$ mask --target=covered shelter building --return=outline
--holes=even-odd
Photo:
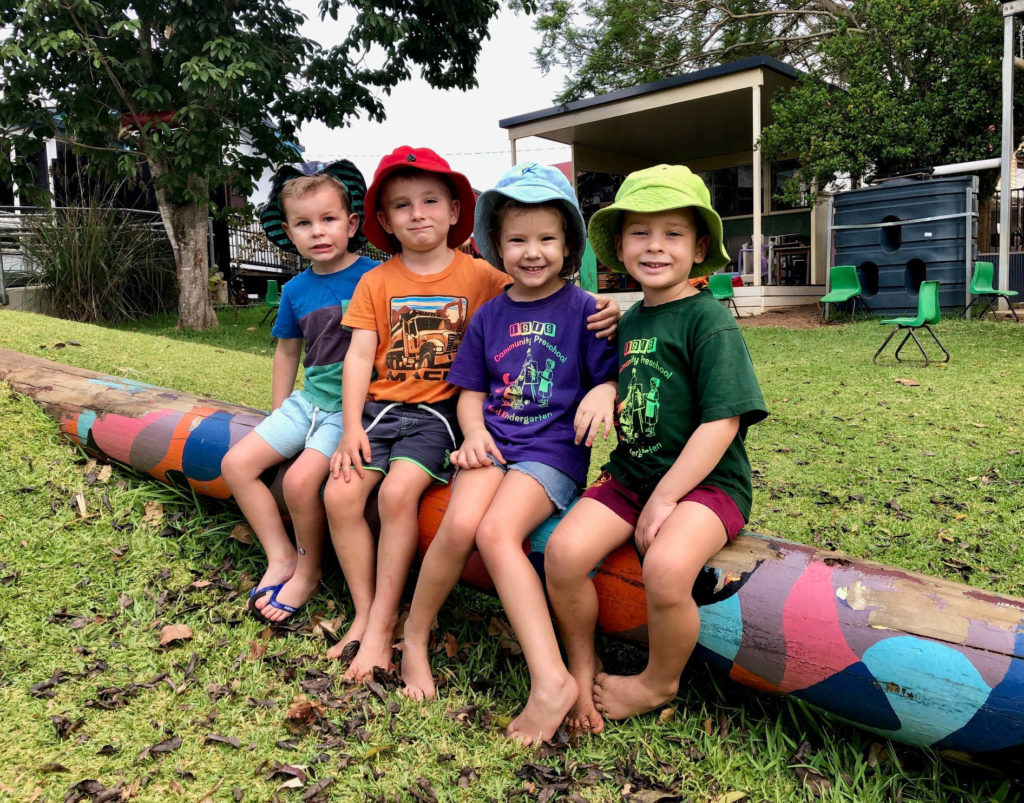
[[[741,312],[758,313],[770,307],[814,303],[824,294],[828,260],[828,213],[826,205],[791,207],[776,200],[783,182],[791,176],[797,162],[766,163],[758,147],[762,128],[771,122],[770,102],[777,92],[796,83],[800,73],[785,63],[763,55],[500,120],[499,125],[508,131],[514,164],[517,142],[526,137],[539,137],[571,146],[572,169],[586,217],[596,211],[582,185],[590,174],[605,174],[616,185],[620,175],[661,163],[684,164],[703,177],[711,193],[713,205],[723,218],[726,249],[733,263],[726,269],[741,277],[743,286],[734,289]],[[621,294],[627,305],[640,297],[638,292],[620,284],[618,275],[605,275],[600,288]],[[599,203],[612,202],[611,194]]]

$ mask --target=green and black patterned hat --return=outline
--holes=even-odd
[[[356,253],[366,242],[363,231],[366,185],[363,176],[352,162],[344,159],[328,163],[317,161],[284,165],[276,171],[269,197],[260,212],[260,222],[269,240],[287,253],[299,254],[284,230],[285,217],[280,201],[281,192],[286,182],[299,177],[316,175],[322,173],[332,176],[345,186],[349,199],[350,211],[359,216],[359,225],[354,236],[350,238],[347,251]]]

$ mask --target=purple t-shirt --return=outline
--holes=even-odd
[[[597,339],[586,327],[586,318],[596,310],[596,300],[575,285],[567,284],[550,296],[537,302],[514,302],[504,292],[480,307],[468,325],[447,380],[464,389],[488,394],[483,406],[485,423],[506,462],[537,461],[558,469],[583,484],[589,464],[589,448],[575,445],[573,421],[579,402],[592,387],[617,377],[617,351],[607,339]]]

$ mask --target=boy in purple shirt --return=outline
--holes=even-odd
[[[508,273],[512,283],[500,295],[483,305],[468,326],[447,380],[462,388],[457,411],[465,441],[450,459],[460,469],[444,519],[423,561],[404,634],[402,669],[406,695],[416,700],[435,696],[428,655],[430,625],[464,569],[474,547],[478,547],[522,647],[531,676],[531,692],[525,708],[508,728],[507,735],[527,745],[549,738],[578,697],[577,684],[562,662],[541,581],[521,548],[524,538],[553,512],[567,508],[586,478],[590,445],[603,426],[606,438],[612,422],[617,368],[615,347],[586,330],[586,319],[596,308],[596,299],[565,280],[578,269],[585,247],[584,221],[571,187],[559,170],[529,162],[513,168],[478,199],[474,237],[485,259]]]

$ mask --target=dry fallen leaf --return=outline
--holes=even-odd
[[[742,791],[732,791],[718,796],[713,799],[713,803],[736,803],[747,798],[749,793]]]
[[[920,383],[917,381],[912,379],[896,378],[895,382],[902,385],[910,387],[919,387]]]
[[[76,512],[77,515],[81,518],[85,518],[87,514],[87,506],[84,494],[79,493],[74,496],[73,500]]]
[[[155,525],[159,524],[163,519],[163,507],[161,502],[157,501],[150,501],[145,503],[144,508],[145,513],[143,519],[144,523]]]
[[[664,723],[672,719],[676,712],[676,708],[671,706],[663,709],[660,713],[658,718],[660,722]]]
[[[242,524],[237,524],[232,530],[229,536],[243,544],[250,545],[253,543],[253,531],[248,525]]]
[[[99,468],[96,477],[98,482],[108,482],[112,475],[112,468],[108,463]]]
[[[192,639],[193,637],[193,632],[189,626],[185,625],[166,625],[161,629],[159,646],[165,646],[173,642]]]

